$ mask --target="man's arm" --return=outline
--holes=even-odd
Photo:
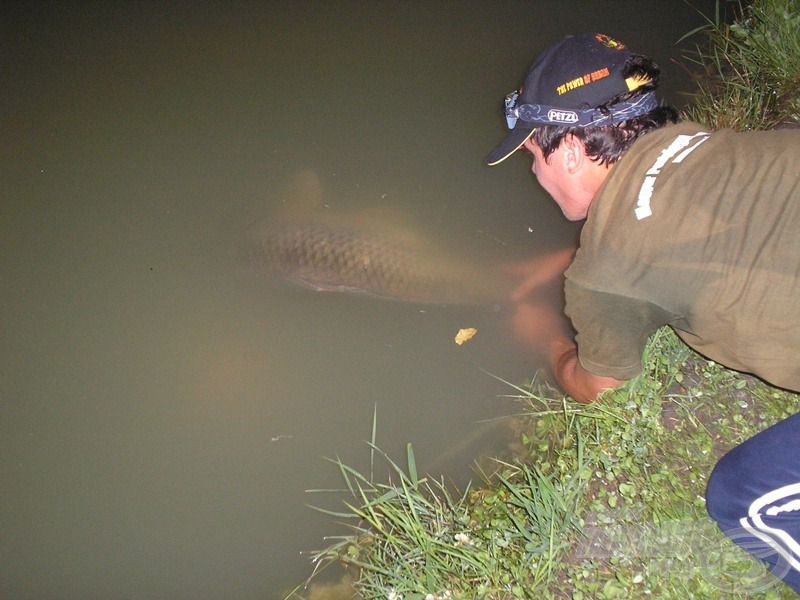
[[[607,389],[614,388],[622,385],[624,381],[609,377],[598,376],[583,368],[578,361],[577,348],[575,344],[564,338],[556,338],[551,343],[549,358],[554,375],[559,386],[562,390],[578,402],[585,404],[594,401],[599,393]]]
[[[513,314],[513,329],[518,340],[527,346],[544,355],[550,365],[559,387],[578,402],[588,403],[596,399],[597,395],[604,390],[617,387],[625,382],[614,378],[595,375],[582,367],[577,359],[577,347],[569,335],[565,332],[563,319],[552,306],[545,303],[524,303],[516,304]]]

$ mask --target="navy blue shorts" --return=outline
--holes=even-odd
[[[720,460],[709,478],[706,496],[708,512],[722,530],[735,542],[769,565],[771,571],[800,594],[800,412],[761,432],[729,452]]]

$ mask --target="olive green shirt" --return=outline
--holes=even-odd
[[[581,235],[580,248],[566,275],[566,311],[578,333],[579,360],[584,368],[598,375],[628,380],[641,372],[641,356],[648,337],[661,326],[669,323],[686,343],[704,355],[731,368],[755,374],[776,385],[800,391],[800,130],[738,133],[727,129],[708,134],[697,124],[684,122],[643,135],[614,167],[593,200]]]

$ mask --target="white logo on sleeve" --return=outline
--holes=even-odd
[[[650,216],[652,212],[650,204],[657,177],[666,163],[672,159],[672,163],[679,163],[690,153],[710,137],[708,133],[700,132],[693,135],[679,135],[668,147],[664,148],[659,156],[647,172],[639,192],[635,212],[638,221]]]

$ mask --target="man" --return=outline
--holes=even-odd
[[[656,101],[659,68],[648,58],[630,53],[623,43],[595,33],[568,37],[545,49],[532,64],[521,90],[505,97],[505,114],[511,132],[487,158],[488,165],[497,164],[522,147],[533,157],[532,172],[569,220],[584,220],[579,249],[565,276],[566,312],[577,334],[574,342],[565,335],[548,338],[546,351],[559,386],[578,402],[591,402],[602,390],[615,387],[640,373],[642,352],[650,335],[663,325],[671,325],[685,342],[704,355],[731,368],[755,374],[777,386],[800,390],[800,130],[740,133],[727,130],[712,133],[694,123],[678,123],[677,111]],[[800,592],[800,413],[755,436],[722,458],[711,476],[707,492],[707,510],[725,532],[745,548],[762,545],[758,555],[793,589]],[[524,305],[518,321],[526,322]]]

